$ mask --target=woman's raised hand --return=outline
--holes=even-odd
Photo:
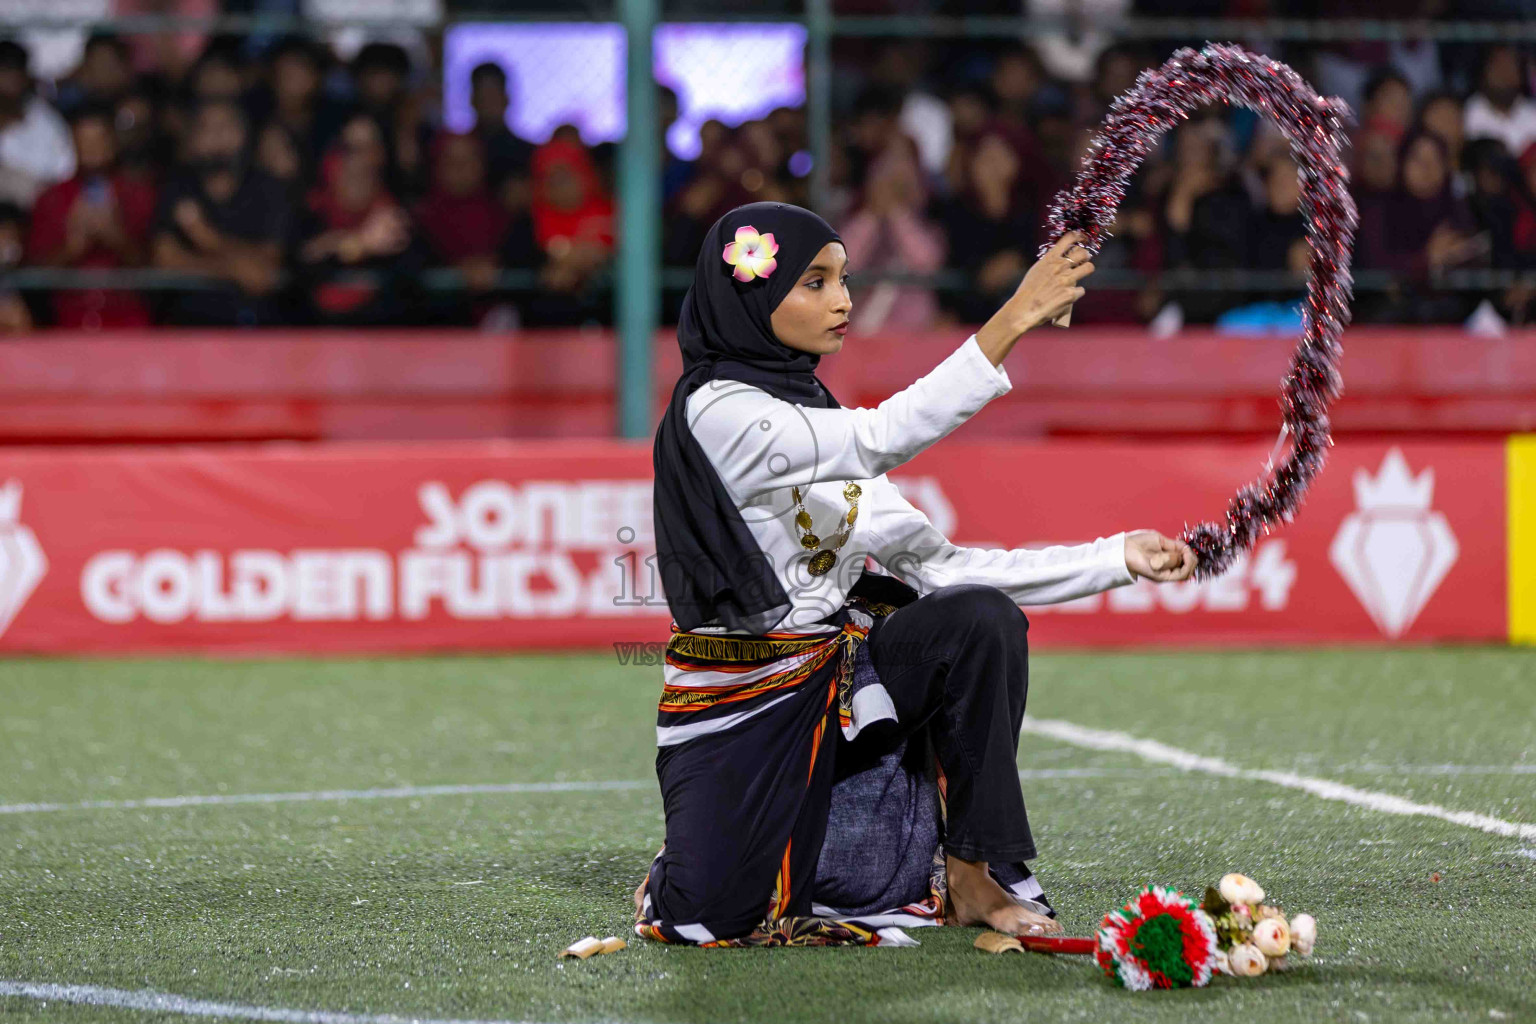
[[[1009,303],[1016,306],[1030,327],[1059,318],[1086,292],[1079,282],[1094,271],[1094,264],[1088,260],[1088,251],[1077,244],[1081,236],[1076,232],[1068,232],[1028,270]]]
[[[1154,530],[1139,530],[1127,534],[1125,545],[1126,565],[1133,575],[1159,582],[1176,582],[1188,579],[1197,567],[1197,559],[1192,549],[1183,541],[1168,538]]]
[[[1068,232],[1028,270],[1015,292],[977,334],[978,343],[995,365],[1000,365],[1003,358],[1023,333],[1044,323],[1062,317],[1086,291],[1079,283],[1095,269],[1087,251],[1077,244],[1081,237],[1077,232]]]

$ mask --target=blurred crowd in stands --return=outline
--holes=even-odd
[[[573,126],[542,140],[519,139],[506,125],[517,96],[501,66],[481,63],[471,75],[475,128],[461,135],[440,128],[441,74],[396,43],[369,42],[345,57],[311,37],[204,37],[190,54],[107,33],[91,35],[73,72],[50,82],[33,76],[25,46],[0,39],[0,330],[39,326],[464,324],[492,328],[609,323],[616,217],[614,144],[587,145]],[[1048,200],[1068,183],[1110,101],[1178,44],[1083,43],[1062,37],[1024,43],[837,38],[830,198],[822,212],[841,230],[856,274],[855,329],[916,329],[984,320],[1033,260]],[[1536,112],[1528,54],[1515,47],[1379,42],[1297,46],[1252,42],[1356,107],[1350,156],[1361,219],[1354,267],[1391,285],[1359,290],[1357,322],[1462,322],[1478,311],[1517,324],[1536,316],[1536,289],[1502,282],[1475,289],[1446,286],[1447,271],[1536,268]],[[1306,249],[1296,175],[1283,138],[1248,111],[1215,109],[1179,127],[1138,176],[1098,265],[1123,286],[1097,288],[1079,318],[1117,323],[1286,321],[1300,292],[1280,274],[1266,287],[1190,288],[1204,271],[1300,271]],[[732,205],[766,198],[809,204],[811,165],[805,111],[785,108],[742,124],[704,123],[698,159],[683,161],[662,147],[664,264],[691,269],[707,226]],[[50,290],[8,287],[4,272],[17,267],[157,269],[199,275],[214,284],[203,288]],[[426,287],[433,268],[456,269],[462,290]],[[658,86],[663,130],[677,115],[678,96]],[[669,287],[666,312],[674,315],[682,292]]]

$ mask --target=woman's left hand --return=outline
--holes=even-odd
[[[1125,545],[1127,567],[1133,575],[1159,582],[1174,582],[1186,580],[1193,574],[1197,564],[1196,556],[1190,547],[1182,541],[1168,538],[1153,530],[1139,530],[1127,534]]]

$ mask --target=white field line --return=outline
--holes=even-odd
[[[1462,812],[1298,773],[1251,769],[1122,732],[1093,729],[1065,721],[1025,717],[1022,730],[1090,749],[1126,752],[1185,771],[1201,771],[1221,776],[1263,781],[1385,813],[1428,816],[1488,832],[1527,839],[1536,839],[1536,825],[1510,822],[1472,812]],[[514,783],[460,784],[237,794],[210,794],[116,800],[0,804],[0,815],[95,810],[168,809],[202,806],[422,798],[458,795],[628,791],[648,789],[656,784],[648,779]],[[1411,766],[1341,766],[1341,770],[1369,770],[1376,767],[1398,773],[1429,774],[1528,774],[1536,765],[1464,766],[1446,764]],[[1021,769],[1018,776],[1024,780],[1125,777],[1144,773],[1089,767]]]
[[[0,997],[17,997],[49,1002],[59,1002],[199,1017],[278,1022],[282,1024],[527,1024],[527,1022],[442,1020],[386,1014],[381,1015],[268,1007],[204,1000],[146,990],[127,990],[88,985],[68,985],[21,982],[0,980]]]
[[[267,793],[196,795],[120,800],[85,801],[74,803],[32,803],[0,804],[0,814],[17,814],[85,810],[151,809],[233,804],[261,804],[414,798],[459,795],[620,791],[653,788],[657,783],[649,780],[614,780],[610,781],[583,781],[438,785],[364,789],[346,789]]]
[[[1360,788],[1321,778],[1282,771],[1246,769],[1218,758],[1201,755],[1153,740],[1140,738],[1124,732],[1089,728],[1067,721],[1025,717],[1023,731],[1089,749],[1129,753],[1149,761],[1172,765],[1185,771],[1198,771],[1225,777],[1264,782],[1305,792],[1322,799],[1342,802],[1387,814],[1430,817],[1498,835],[1536,840],[1536,824],[1517,823],[1473,812],[1455,811],[1437,805],[1415,802],[1399,796]]]
[[[0,815],[95,810],[163,809],[202,806],[420,798],[482,794],[518,794],[621,791],[653,788],[656,784],[649,780],[609,780],[601,781],[465,784],[238,794],[183,795],[168,797],[73,802],[0,804]],[[1056,769],[1023,769],[1019,773],[1021,779],[1052,779],[1129,777],[1145,773],[1089,768],[1060,768]]]
[[[1536,764],[1490,765],[1463,765],[1451,763],[1435,764],[1399,764],[1362,762],[1335,766],[1335,771],[1383,774],[1437,775],[1502,775],[1515,776],[1536,774]]]

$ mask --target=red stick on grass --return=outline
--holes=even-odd
[[[1017,939],[1026,950],[1045,953],[1077,954],[1092,955],[1097,947],[1096,939],[1059,936],[1036,936],[1020,935]]]

